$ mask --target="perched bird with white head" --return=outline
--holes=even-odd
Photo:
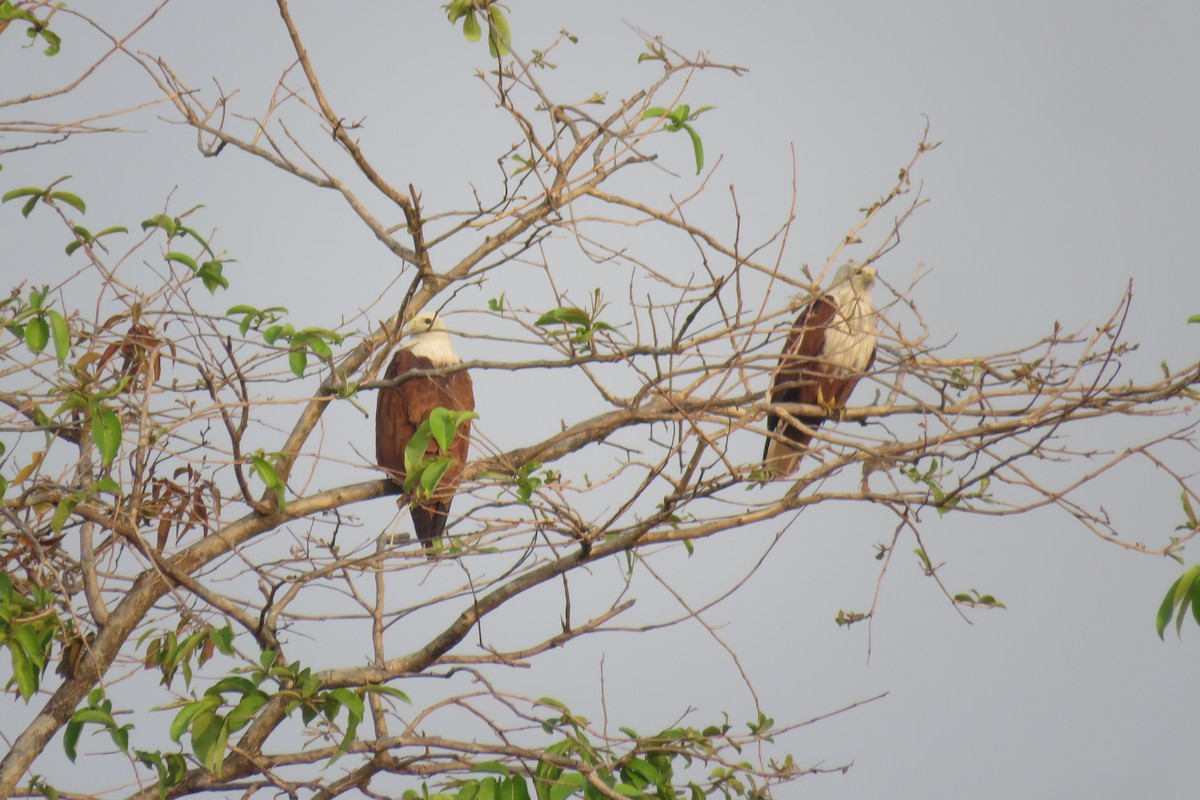
[[[809,446],[815,430],[828,418],[841,413],[859,380],[873,366],[877,342],[877,310],[871,297],[877,271],[863,264],[846,264],[836,272],[829,289],[811,301],[797,318],[788,337],[772,382],[768,400],[773,404],[795,403],[821,407],[826,412],[820,415],[798,415],[793,417],[803,429],[775,412],[767,415],[768,436],[764,449],[764,469],[779,477],[794,472]]]
[[[378,391],[376,422],[376,453],[378,464],[395,483],[402,485],[406,480],[405,451],[417,430],[435,408],[442,407],[454,411],[474,411],[473,381],[465,370],[442,375],[417,377]],[[406,329],[407,342],[394,355],[385,373],[384,380],[393,380],[416,370],[428,370],[460,364],[461,360],[455,351],[444,323],[434,314],[422,313],[411,320]],[[429,551],[444,531],[448,513],[469,450],[470,420],[459,426],[448,453],[452,461],[429,498],[410,497],[410,513],[417,537]],[[436,458],[439,454],[439,446],[431,436],[426,453]]]

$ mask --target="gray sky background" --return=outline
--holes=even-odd
[[[563,27],[581,39],[556,51],[546,82],[571,100],[602,92],[624,98],[647,79],[634,26],[678,49],[749,68],[744,77],[716,73],[696,79],[686,100],[718,106],[699,120],[710,164],[722,158],[700,213],[717,228],[730,224],[728,185],[736,186],[747,240],[759,242],[785,220],[791,195],[793,145],[799,196],[787,260],[820,265],[866,205],[887,190],[928,123],[940,148],[924,157],[916,173],[932,201],[906,226],[902,245],[880,265],[883,278],[903,288],[920,271],[930,271],[914,293],[936,339],[962,355],[1012,348],[1048,334],[1056,320],[1069,329],[1089,329],[1109,318],[1131,277],[1135,296],[1125,334],[1142,345],[1128,379],[1153,380],[1162,359],[1181,367],[1200,354],[1200,328],[1184,321],[1200,311],[1200,276],[1194,255],[1200,184],[1200,5],[1193,3],[754,3],[512,0],[510,17],[518,49],[543,48]],[[803,730],[785,742],[800,763],[855,764],[847,775],[803,779],[784,795],[827,798],[1164,797],[1194,786],[1197,631],[1159,643],[1152,626],[1158,601],[1182,567],[1109,546],[1053,510],[1014,519],[927,520],[928,544],[952,589],[993,592],[1009,610],[973,613],[967,625],[918,569],[905,538],[884,584],[868,662],[866,626],[843,630],[832,623],[838,608],[866,609],[877,577],[870,543],[891,539],[891,522],[870,510],[831,506],[803,514],[746,588],[707,616],[742,659],[765,710],[778,720],[806,719],[885,691],[887,698]],[[286,305],[296,317],[324,326],[376,296],[398,267],[333,194],[320,194],[234,151],[204,160],[187,130],[138,116],[139,135],[84,139],[4,160],[0,190],[70,174],[94,224],[132,224],[159,211],[170,193],[174,211],[204,203],[203,219],[238,263],[230,267],[237,302]],[[495,159],[514,136],[471,71],[486,68],[486,48],[464,42],[435,2],[321,4],[296,1],[294,11],[332,103],[351,120],[364,116],[363,147],[398,184],[418,186],[429,209],[461,205],[496,178]],[[684,625],[662,635],[584,640],[510,683],[533,694],[574,695],[596,705],[602,655],[610,720],[645,730],[668,725],[690,705],[748,716],[749,696],[722,650],[696,626]],[[273,3],[175,2],[133,40],[132,47],[160,54],[211,98],[214,75],[247,113],[258,113],[291,56]],[[746,530],[701,545],[692,561],[668,552],[650,563],[674,575],[682,592],[700,602],[761,554],[775,530]],[[1104,504],[1131,535],[1159,546],[1181,519],[1177,497],[1147,471],[1130,471],[1103,482]],[[77,23],[63,20],[64,52],[53,61],[19,49],[22,37],[0,36],[0,73],[50,87],[79,72],[82,47],[101,48]],[[146,76],[126,63],[112,63],[56,109],[65,117],[155,95]],[[480,376],[476,388],[490,403],[481,424],[498,444],[508,440],[488,419],[504,419],[516,442],[545,415],[496,376]],[[665,166],[678,172],[647,191],[682,194],[695,185],[685,140],[657,141]],[[119,33],[151,5],[76,1],[71,5]],[[44,268],[48,282],[69,275],[69,264],[35,265],[30,254],[8,251],[0,264],[7,285]],[[0,242],[40,224],[0,208]],[[1092,432],[1106,447],[1130,441],[1150,425]],[[368,423],[347,417],[348,435],[370,450]],[[479,308],[499,289],[457,299],[452,310]],[[462,314],[462,329],[485,335],[486,317]],[[670,596],[647,585],[646,596],[670,610]]]

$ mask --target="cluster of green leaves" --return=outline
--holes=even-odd
[[[692,112],[690,105],[684,104],[671,109],[656,107],[650,108],[644,111],[641,118],[645,120],[659,118],[663,118],[663,129],[669,132],[685,131],[691,139],[693,147],[696,165],[696,174],[699,175],[702,170],[704,162],[704,154],[702,141],[698,133],[690,123],[694,121],[705,111],[711,110],[714,106],[703,106]],[[638,61],[645,60],[642,56]]]
[[[87,228],[81,225],[73,225],[72,230],[76,238],[65,246],[65,251],[68,256],[73,254],[77,250],[85,246],[97,246],[107,253],[107,249],[100,240],[104,237],[118,233],[127,233],[128,229],[123,226],[111,226],[101,230],[94,234]]]
[[[1164,638],[1164,631],[1174,615],[1176,619],[1176,632],[1180,637],[1184,621],[1190,611],[1197,624],[1200,624],[1200,563],[1185,571],[1169,588],[1160,606],[1157,616],[1156,629],[1160,638]]]
[[[161,684],[169,688],[177,672],[181,669],[185,685],[190,686],[193,674],[191,663],[194,657],[198,666],[204,666],[218,651],[230,657],[234,654],[232,646],[233,630],[227,625],[217,628],[209,626],[180,638],[178,631],[169,631],[151,640],[143,663],[146,668],[158,667],[162,673]],[[139,648],[152,633],[153,629],[142,635],[138,642]]]
[[[600,800],[614,793],[625,797],[670,800],[684,796],[674,782],[686,780],[687,797],[698,800],[708,797],[763,797],[762,789],[750,775],[754,768],[749,762],[713,767],[707,780],[697,781],[679,777],[679,771],[692,765],[694,761],[709,761],[721,746],[731,744],[728,721],[702,729],[678,726],[644,738],[630,728],[619,729],[629,740],[621,752],[594,744],[586,732],[587,720],[571,712],[563,703],[551,698],[541,698],[538,703],[557,712],[541,722],[546,734],[561,734],[565,737],[544,749],[551,760],[539,760],[532,776],[532,793],[528,778],[497,762],[474,765],[472,773],[492,773],[487,777],[456,780],[446,791],[408,790],[401,796],[406,800],[544,800],[565,800],[572,797]],[[751,733],[767,734],[775,722],[761,713],[758,720],[746,724]],[[563,758],[579,763],[577,770],[562,765]],[[607,794],[589,780],[589,774],[606,789]]]
[[[972,589],[967,592],[955,594],[953,599],[957,603],[974,607],[984,606],[983,607],[1006,609],[1006,604],[997,600],[992,594],[980,593],[978,590]]]
[[[0,300],[0,312],[5,315],[3,322],[5,328],[35,355],[39,355],[52,340],[56,357],[60,364],[64,363],[70,352],[70,333],[66,318],[58,311],[47,307],[46,303],[50,290],[48,284],[39,289],[30,289],[27,302],[22,302],[19,297],[13,296]]]
[[[24,217],[28,217],[40,201],[53,207],[60,203],[64,203],[74,208],[81,213],[86,213],[86,202],[76,194],[53,188],[72,176],[67,175],[60,178],[45,188],[33,187],[24,187],[8,191],[0,198],[0,202],[7,202],[14,199],[27,198],[21,212]],[[81,225],[72,225],[75,238],[65,246],[66,255],[71,255],[81,247],[96,245],[106,250],[100,242],[101,238],[117,233],[127,233],[128,229],[123,226],[110,226],[94,234],[87,228]]]
[[[461,18],[463,37],[470,42],[478,42],[483,34],[479,16],[484,16],[488,25],[488,45],[490,55],[495,58],[505,56],[510,52],[511,40],[511,31],[506,17],[499,3],[494,0],[452,0],[445,8],[450,23],[455,26]]]
[[[150,751],[134,750],[135,755],[140,762],[156,771],[159,800],[166,800],[168,790],[182,781],[187,773],[187,763],[185,757],[180,753],[165,753],[158,751]]]
[[[574,306],[565,306],[556,308],[541,315],[534,324],[545,329],[561,325],[561,329],[548,331],[548,335],[558,337],[566,337],[571,344],[579,346],[586,351],[591,351],[596,334],[600,331],[605,331],[620,334],[617,328],[599,318],[607,305],[602,299],[599,289],[593,292],[593,304],[590,312]]]
[[[9,0],[0,0],[0,31],[12,21],[18,20],[28,23],[29,27],[25,32],[29,39],[34,40],[40,37],[47,45],[43,53],[47,56],[54,56],[60,51],[62,42],[60,37],[49,28],[49,16],[44,19],[36,17],[30,10],[15,7]]]
[[[72,177],[68,175],[56,180],[45,188],[33,187],[24,187],[11,190],[7,192],[0,198],[0,202],[6,203],[13,199],[28,198],[20,211],[27,219],[39,202],[56,208],[60,202],[70,206],[82,213],[86,213],[86,204],[78,195],[68,192],[54,189],[57,185]]]
[[[969,507],[966,501],[973,500],[990,501],[988,490],[990,486],[990,477],[984,476],[978,482],[977,488],[971,492],[960,492],[947,493],[941,484],[941,480],[947,473],[939,471],[939,461],[934,457],[924,472],[919,469],[919,462],[900,471],[914,484],[923,484],[928,487],[933,503],[931,503],[941,517],[961,504],[965,507]]]
[[[289,324],[273,326],[264,332],[264,338],[270,345],[281,339],[289,342],[289,365],[293,373],[298,377],[303,377],[308,361],[309,351],[319,359],[330,360],[333,355],[330,345],[339,345],[344,338],[339,334],[324,328],[307,327],[297,331]]]
[[[429,417],[422,422],[406,446],[404,456],[406,476],[403,489],[418,499],[431,497],[445,474],[456,461],[450,454],[450,447],[462,425],[477,418],[478,414],[472,411],[455,411],[440,406],[431,411]],[[438,453],[432,455],[427,452],[432,441],[437,443]]]
[[[133,728],[132,724],[119,725],[112,712],[112,701],[106,698],[103,688],[96,688],[88,696],[85,707],[76,710],[65,727],[63,744],[65,753],[72,762],[76,761],[78,741],[84,725],[90,723],[99,725],[108,732],[113,742],[121,752],[127,752],[129,743],[129,731]]]
[[[192,228],[184,224],[183,219],[187,214],[176,217],[159,214],[141,222],[142,230],[158,228],[166,232],[169,242],[178,237],[190,237],[200,244],[202,251],[198,258],[176,250],[170,250],[164,255],[167,261],[187,267],[212,294],[219,288],[228,290],[229,282],[223,273],[223,267],[233,259],[218,258],[205,238]],[[11,190],[0,196],[0,202],[26,198],[21,210],[23,216],[28,217],[40,202],[57,208],[60,203],[73,207],[81,213],[86,213],[86,203],[78,195],[54,188],[72,176],[67,175],[60,178],[46,187],[23,187]],[[65,246],[65,252],[70,255],[83,246],[99,244],[101,238],[118,233],[127,233],[128,229],[123,226],[110,226],[94,234],[85,226],[73,225],[72,230],[75,238]]]
[[[866,614],[859,612],[840,609],[835,617],[835,623],[839,626],[843,626],[847,627],[868,618]]]
[[[22,699],[27,703],[38,690],[50,659],[53,644],[61,629],[61,623],[53,608],[54,594],[42,586],[32,586],[26,594],[17,590],[7,572],[0,570],[0,648],[8,647],[13,675],[5,688],[15,685]]]
[[[165,258],[168,262],[177,263],[188,268],[213,295],[218,288],[229,289],[229,281],[223,274],[223,266],[233,260],[218,258],[205,238],[192,228],[185,225],[180,217],[169,217],[163,213],[142,221],[141,226],[143,230],[158,228],[167,233],[168,243],[175,238],[190,237],[200,244],[202,251],[199,260],[185,253],[173,250],[167,251]]]
[[[1176,616],[1176,632],[1180,636],[1184,620],[1190,610],[1196,622],[1200,625],[1200,563],[1189,568],[1169,588],[1161,604],[1157,615],[1156,626],[1159,637],[1163,638],[1164,632],[1172,617]],[[1181,495],[1181,503],[1185,517],[1183,522],[1175,528],[1190,533],[1200,529],[1200,521],[1192,505],[1188,495],[1185,490]],[[1181,560],[1178,555],[1171,554],[1176,560]]]
[[[249,669],[247,677],[232,675],[219,680],[198,699],[183,703],[170,728],[171,739],[178,743],[186,732],[190,735],[193,753],[204,767],[214,773],[221,770],[230,735],[248,725],[262,706],[277,698],[286,702],[285,713],[289,715],[298,709],[306,725],[321,715],[332,724],[344,709],[348,714],[337,753],[331,761],[347,751],[366,712],[365,695],[372,692],[409,702],[403,692],[386,686],[369,685],[353,689],[342,687],[324,690],[309,668],[302,667],[299,662],[279,664],[277,651],[263,651],[257,666]],[[271,692],[270,682],[279,688]]]
[[[649,60],[667,62],[667,53],[665,48],[661,42],[654,40],[645,40],[646,50],[639,55],[637,61],[639,64]]]
[[[540,476],[535,473],[542,468],[542,462],[534,461],[525,464],[509,478],[515,486],[519,502],[526,505],[530,504],[533,493],[545,483],[558,480],[560,476],[558,472],[547,469]]]
[[[286,308],[277,306],[261,309],[245,304],[231,307],[226,313],[232,317],[241,316],[239,331],[244,336],[252,329],[257,331],[267,326],[262,332],[264,340],[269,345],[285,341],[289,346],[289,367],[297,377],[302,377],[307,367],[310,353],[319,359],[328,361],[334,356],[330,345],[339,345],[345,339],[342,335],[324,328],[308,327],[298,330],[289,323],[279,323],[287,312]]]

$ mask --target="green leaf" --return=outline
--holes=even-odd
[[[657,784],[660,779],[659,772],[648,762],[640,758],[634,757],[629,760],[625,766],[625,769],[643,780],[648,784]]]
[[[1181,635],[1182,626],[1193,597],[1193,589],[1200,577],[1200,564],[1183,573],[1181,584],[1176,588],[1175,601],[1177,608],[1176,629],[1177,635]]]
[[[568,797],[583,789],[587,784],[585,776],[580,773],[572,772],[561,776],[558,781],[550,786],[548,796],[549,800],[564,800]]]
[[[61,191],[55,191],[50,194],[51,198],[68,204],[82,213],[86,213],[86,206],[83,200],[78,196],[72,193]]]
[[[223,678],[207,689],[205,695],[221,695],[225,693],[239,694],[243,695],[254,694],[259,692],[257,685],[252,681],[246,678],[237,676],[228,676]]]
[[[266,330],[263,335],[265,341],[269,344],[274,344],[278,339],[283,338],[290,339],[295,332],[293,327],[289,322],[282,325],[273,325]]]
[[[179,225],[176,230],[177,234],[181,236],[189,236],[199,243],[208,254],[214,255],[209,244],[200,234],[190,227]]]
[[[1200,313],[1192,316],[1187,319],[1187,323],[1192,324],[1200,323]]]
[[[473,0],[452,0],[446,7],[449,22],[454,23],[473,8]]]
[[[432,496],[435,490],[445,474],[455,461],[451,457],[442,457],[431,462],[422,470],[420,478],[420,486],[425,496]]]
[[[10,646],[10,660],[12,667],[13,677],[17,684],[19,694],[26,703],[33,697],[38,688],[37,671],[22,648],[15,646]]]
[[[392,687],[381,685],[374,684],[361,687],[363,691],[372,692],[397,699],[407,704],[411,704],[411,701],[406,694],[399,690]]]
[[[442,452],[449,452],[450,446],[457,429],[457,425],[454,418],[454,413],[445,407],[438,407],[431,412],[429,418],[430,429]]]
[[[291,371],[298,377],[303,377],[307,363],[307,351],[302,347],[290,349],[288,360]]]
[[[209,715],[204,726],[198,733],[193,727],[192,739],[193,751],[204,767],[215,774],[221,771],[229,734],[229,728],[225,720],[214,715]]]
[[[74,511],[78,503],[78,498],[74,495],[63,498],[57,505],[51,523],[52,529],[56,534],[61,532],[66,522]]]
[[[327,343],[322,339],[314,336],[306,340],[306,344],[309,349],[320,358],[325,359],[332,358],[333,354],[331,349]]]
[[[23,197],[29,197],[40,198],[45,190],[35,187],[25,187],[8,191],[0,198],[0,202],[6,203],[11,200]]]
[[[93,410],[91,425],[93,438],[101,455],[103,465],[108,466],[118,454],[122,440],[122,428],[118,416],[109,408],[97,405]]]
[[[209,631],[209,637],[219,651],[226,655],[232,656],[234,653],[232,646],[233,632],[229,625],[220,628],[216,628]]]
[[[506,765],[501,762],[485,762],[473,764],[470,769],[470,772],[477,773],[490,773],[501,774],[506,776],[510,774],[510,770]]]
[[[465,19],[463,25],[463,35],[466,40],[470,42],[477,42],[481,37],[481,27],[477,17],[476,13],[473,9],[466,12]]]
[[[251,455],[251,470],[252,474],[257,474],[268,488],[274,488],[280,486],[280,481],[278,475],[273,466],[267,459],[260,455]]]
[[[244,695],[226,717],[226,723],[230,730],[239,730],[249,724],[253,719],[257,711],[269,701],[269,697],[264,693],[256,691],[255,693]]]
[[[195,259],[188,255],[183,253],[173,251],[168,253],[164,256],[167,261],[181,264],[187,267],[194,273],[198,271],[199,267]]]
[[[29,320],[25,327],[25,336],[26,344],[32,353],[39,355],[49,342],[49,327],[46,321],[43,317],[38,316]]]
[[[223,276],[223,264],[219,261],[207,261],[202,264],[196,272],[196,276],[200,278],[204,286],[214,295],[217,288],[229,289],[229,280]]]
[[[1191,527],[1195,527],[1200,523],[1191,505],[1186,488],[1181,494],[1181,502],[1186,516],[1187,524]]]
[[[182,736],[188,729],[193,719],[201,712],[208,711],[209,713],[220,705],[220,697],[206,697],[201,700],[189,703],[182,707],[172,722],[169,731],[170,738],[176,743],[180,742]]]
[[[340,687],[330,691],[329,696],[338,701],[348,712],[350,717],[362,720],[365,716],[365,703],[362,697],[348,688]]]
[[[497,3],[493,3],[488,7],[489,25],[489,53],[494,58],[501,57],[508,54],[511,43],[511,31],[507,20]]]
[[[163,214],[159,214],[142,222],[141,226],[144,231],[154,227],[162,228],[167,234],[169,238],[174,238],[176,231],[176,224],[173,219]]]
[[[538,326],[545,326],[555,324],[582,325],[589,325],[591,321],[590,316],[581,309],[574,307],[559,307],[542,315],[534,324]]]
[[[703,146],[700,137],[693,127],[686,123],[682,123],[682,127],[688,134],[691,139],[693,145],[696,164],[696,174],[699,175],[702,171],[704,160]]]
[[[425,456],[432,436],[429,423],[425,421],[419,426],[406,446],[404,455],[405,467],[405,472],[411,475]]]
[[[496,797],[502,800],[531,800],[527,785],[523,776],[512,775],[498,783]]]
[[[50,310],[46,312],[49,319],[57,359],[60,364],[64,363],[70,351],[70,335],[68,325],[62,314],[54,310]]]
[[[77,755],[77,743],[83,727],[83,723],[72,718],[67,724],[65,729],[63,742],[64,750],[68,758],[71,762],[75,762]]]
[[[1156,629],[1161,641],[1164,637],[1165,629],[1171,618],[1175,603],[1176,592],[1183,579],[1182,575],[1171,586],[1168,590],[1160,606],[1156,620]]]
[[[42,52],[47,56],[55,56],[61,49],[61,38],[54,32],[46,28],[41,28],[36,30],[31,29],[28,33],[32,39],[34,33],[41,36],[47,43],[47,48]]]

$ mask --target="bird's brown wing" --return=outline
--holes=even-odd
[[[423,417],[413,420],[417,381],[409,381],[396,387],[380,389],[377,396],[376,427],[376,457],[379,465],[394,482],[403,484],[405,475],[404,450]],[[414,358],[408,350],[399,350],[394,355],[384,375],[384,380],[392,380],[413,369]]]
[[[790,403],[818,405],[822,399],[830,397],[830,369],[821,361],[826,329],[836,320],[836,306],[828,296],[822,296],[805,308],[798,317],[789,334],[774,377],[769,397],[772,403]],[[788,423],[776,414],[767,414],[767,431],[787,438],[793,445],[788,456],[803,450],[812,438],[810,434]],[[810,428],[816,428],[824,419],[820,416],[800,416],[798,420]],[[782,454],[775,438],[768,437],[764,450],[764,459],[769,457],[772,443],[776,442],[776,458]],[[793,468],[797,459],[788,458],[785,467]]]
[[[378,463],[396,483],[403,484],[406,475],[404,459],[405,449],[418,428],[435,408],[444,407],[453,410],[474,410],[473,384],[467,372],[457,372],[449,375],[415,378],[393,388],[380,389],[377,401],[376,434],[376,453]],[[433,496],[427,500],[411,504],[410,511],[418,539],[428,546],[443,533],[449,507],[468,456],[471,422],[461,425],[449,450],[454,461],[439,482]],[[393,379],[415,369],[428,369],[433,366],[427,359],[415,356],[408,350],[400,350],[394,355],[384,379]],[[426,454],[436,456],[439,452],[437,442],[431,439]]]

